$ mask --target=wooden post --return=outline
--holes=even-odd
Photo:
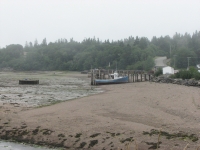
[[[95,82],[96,75],[96,71],[94,69],[93,78],[93,85],[97,84]]]
[[[134,73],[134,82],[136,82],[136,73]]]
[[[100,80],[100,68],[99,70],[99,74],[98,72],[99,78]]]
[[[93,68],[91,71],[91,85],[93,85]]]
[[[130,71],[131,77],[130,83],[131,82],[133,82],[133,75]]]
[[[138,72],[136,75],[136,80],[138,83]]]
[[[138,74],[134,73],[134,82],[138,81],[137,80],[137,75]]]
[[[128,81],[129,83],[131,79],[130,78],[129,72],[127,72],[128,74]]]
[[[132,72],[132,82],[134,82],[134,74]]]

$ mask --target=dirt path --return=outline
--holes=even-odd
[[[163,67],[167,66],[166,61],[167,57],[159,57],[155,58],[155,66],[158,67]]]
[[[200,143],[198,139],[199,138],[200,106],[200,92],[199,88],[183,86],[179,85],[142,82],[140,83],[133,83],[101,86],[106,92],[99,94],[81,98],[64,102],[50,106],[33,109],[23,110],[19,108],[9,109],[10,105],[8,104],[1,106],[1,116],[0,124],[1,138],[14,139],[37,144],[44,145],[65,147],[65,149],[119,149],[117,148],[126,149],[124,145],[128,144],[130,149],[135,149],[136,145],[138,149],[145,150],[149,148],[156,149],[159,136],[159,145],[160,149],[169,149],[178,150],[183,149],[189,143],[188,149],[192,150],[198,147]]]

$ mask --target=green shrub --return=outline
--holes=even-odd
[[[175,77],[173,78],[178,78],[187,79],[196,78],[194,79],[199,80],[200,78],[200,74],[196,68],[194,67],[190,67],[189,70],[181,70],[173,76]]]
[[[155,76],[158,76],[163,74],[163,72],[162,68],[157,68],[159,69],[155,72]]]

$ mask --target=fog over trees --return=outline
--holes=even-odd
[[[101,41],[97,38],[86,38],[81,42],[74,41],[72,37],[69,41],[65,39],[59,39],[55,42],[51,42],[47,44],[47,39],[45,38],[39,43],[36,39],[33,43],[29,41],[26,42],[24,47],[18,44],[12,44],[0,49],[0,68],[4,68],[9,67],[15,70],[23,71],[34,70],[65,70],[76,71],[87,70],[91,68],[106,68],[115,69],[117,64],[117,69],[139,70],[143,70],[150,71],[154,66],[154,58],[157,56],[167,56],[167,58],[171,58],[171,66],[176,63],[176,68],[187,68],[189,58],[190,66],[195,66],[200,63],[200,31],[196,31],[191,35],[186,33],[182,34],[177,33],[172,37],[167,36],[163,37],[154,37],[150,40],[145,37],[133,37],[131,36],[125,39],[116,41],[108,41],[110,40]]]

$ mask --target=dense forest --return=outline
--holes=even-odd
[[[189,66],[196,66],[196,64],[200,63],[200,31],[196,31],[191,35],[186,33],[182,35],[177,33],[172,37],[167,36],[158,38],[154,37],[150,40],[144,37],[133,37],[131,36],[126,39],[115,41],[108,41],[110,40],[101,41],[97,38],[89,38],[85,39],[81,42],[74,41],[72,37],[69,41],[65,39],[60,39],[53,43],[51,42],[47,44],[46,38],[39,44],[37,40],[34,41],[34,43],[30,42],[26,42],[24,48],[22,45],[16,44],[9,45],[4,48],[0,49],[0,68],[5,68],[9,67],[15,70],[22,70],[26,71],[31,70],[65,70],[76,71],[87,70],[91,68],[109,68],[114,69],[117,67],[118,69],[139,70],[143,70],[150,71],[154,66],[154,58],[157,56],[166,56],[171,60],[169,65],[180,69],[187,68],[189,62]]]

